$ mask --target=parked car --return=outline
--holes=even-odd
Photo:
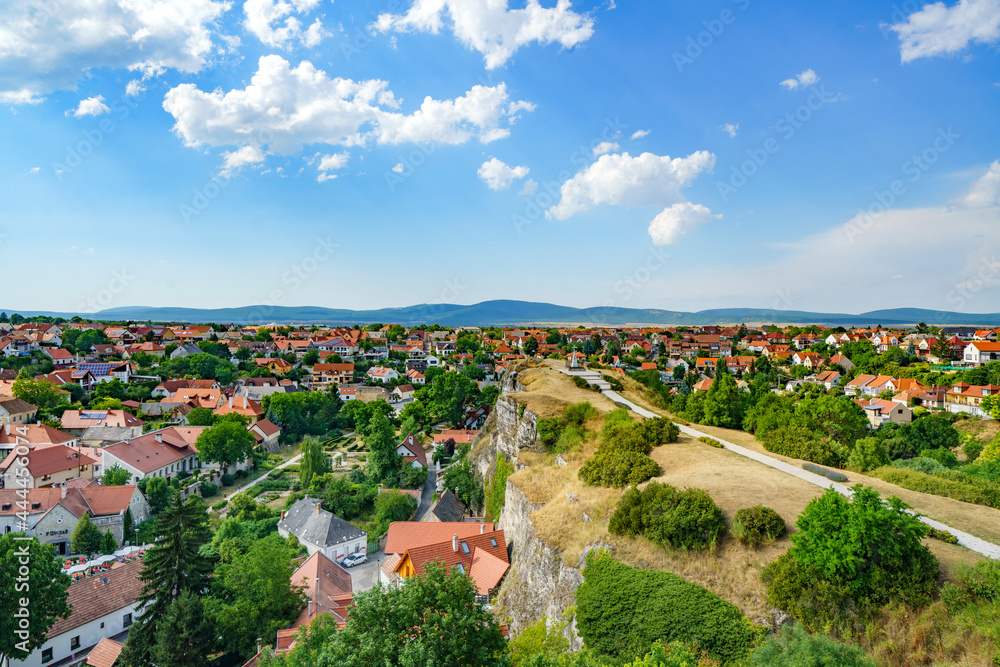
[[[365,553],[359,552],[346,556],[340,563],[343,567],[348,568],[355,566],[355,565],[367,562],[367,557]]]

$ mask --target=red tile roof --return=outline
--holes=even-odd
[[[123,649],[124,645],[108,638],[103,638],[93,649],[88,656],[85,664],[91,667],[112,667]]]
[[[47,638],[52,638],[129,606],[137,600],[143,585],[139,577],[144,563],[141,558],[100,574],[74,582],[70,585],[68,593],[68,602],[72,609],[72,613],[68,618],[57,621],[47,633]]]
[[[486,532],[492,532],[496,528],[492,522],[479,523],[465,522],[429,522],[401,521],[391,523],[388,530],[384,550],[385,554],[401,554],[410,549],[450,541],[453,535],[458,535],[462,539],[480,534],[484,525]]]

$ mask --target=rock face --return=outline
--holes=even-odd
[[[565,619],[564,612],[574,605],[575,591],[584,579],[580,569],[563,565],[560,551],[548,547],[536,534],[529,515],[540,507],[532,504],[509,479],[506,486],[505,503],[497,524],[504,532],[511,555],[511,567],[503,582],[497,601],[502,618],[509,618],[509,629],[512,635],[518,634],[526,627],[544,618],[551,624],[568,621],[566,632],[573,651],[582,648],[582,641],[575,632],[575,618]],[[492,413],[474,444],[471,455],[478,474],[485,486],[494,473],[498,453],[513,463],[517,470],[524,466],[517,461],[521,451],[537,449],[537,417],[508,394],[525,390],[519,379],[519,369],[515,368],[506,374],[501,383],[501,393]]]
[[[526,627],[544,618],[551,624],[569,620],[566,633],[573,651],[580,650],[584,645],[575,630],[575,617],[567,620],[563,614],[575,603],[575,592],[584,579],[580,569],[563,565],[560,551],[548,548],[536,535],[529,514],[539,508],[529,502],[518,488],[508,480],[504,507],[499,523],[511,548],[511,568],[502,585],[497,601],[503,615],[510,619],[509,629],[512,636],[520,633]]]
[[[524,387],[519,380],[519,370],[515,368],[506,374],[501,381],[501,393],[492,412],[475,442],[471,453],[472,459],[480,477],[485,483],[494,473],[497,453],[501,454],[515,465],[515,469],[519,468],[518,455],[521,450],[534,448],[537,436],[536,425],[537,417],[508,394],[523,391]]]

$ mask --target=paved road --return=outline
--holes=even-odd
[[[721,439],[690,427],[678,424],[681,432],[694,437],[709,437],[718,441],[728,450],[745,457],[759,462],[825,489],[832,488],[848,498],[854,493],[850,488],[775,458]],[[919,520],[935,529],[948,531],[958,539],[958,544],[992,559],[1000,559],[1000,546],[986,541],[967,533],[920,515]],[[603,394],[613,401],[627,405],[639,415],[648,418],[654,418],[662,416],[635,404],[614,391],[602,390]]]
[[[437,489],[437,476],[433,464],[428,466],[428,473],[427,480],[423,489],[421,501],[416,514],[415,521],[423,521],[430,509],[433,503],[432,499]]]
[[[352,582],[352,587],[354,592],[369,590],[378,582],[378,574],[381,561],[385,558],[384,554],[381,550],[368,554],[368,561],[362,564],[353,567],[346,570],[351,574]]]

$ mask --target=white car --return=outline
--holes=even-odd
[[[340,563],[343,567],[348,568],[352,567],[355,565],[367,562],[367,557],[365,553],[359,552],[346,556]]]

